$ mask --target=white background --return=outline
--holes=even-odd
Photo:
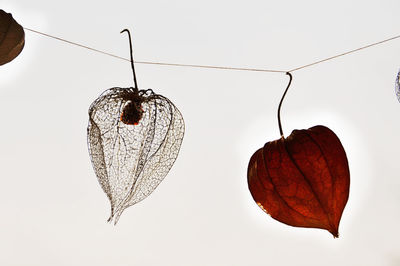
[[[258,208],[247,189],[247,165],[251,155],[266,142],[279,138],[276,109],[289,77],[282,74],[233,71],[144,65],[136,64],[139,88],[150,88],[172,100],[183,114],[186,124],[186,133],[178,159],[168,175],[155,192],[142,202],[126,210],[116,226],[106,223],[109,213],[109,202],[99,186],[88,156],[86,138],[89,105],[104,90],[115,86],[128,87],[133,85],[130,63],[73,46],[26,31],[26,45],[20,56],[12,62],[0,67],[0,265],[97,265],[169,265],[173,266],[300,265],[400,265],[400,163],[399,124],[400,105],[394,94],[394,81],[400,65],[400,39],[295,72],[293,82],[282,109],[282,124],[287,137],[293,129],[301,129],[320,124],[330,127],[339,137],[347,153],[351,172],[351,192],[340,226],[340,237],[336,240],[325,230],[289,227],[274,220]],[[182,0],[158,1],[92,1],[0,0],[0,8],[12,13],[15,19],[24,26],[126,57],[130,55],[127,36],[118,32],[127,27],[133,33],[135,60],[194,64],[202,64],[287,70],[399,34],[399,0],[373,1],[255,1],[186,1]]]

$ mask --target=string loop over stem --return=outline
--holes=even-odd
[[[286,75],[289,75],[289,79],[290,77],[288,84],[280,101],[278,108],[278,115],[277,113],[278,118],[278,122],[280,134],[283,139],[284,137],[284,136],[282,128],[280,116],[280,112],[283,100],[291,84],[292,80],[292,76],[290,72],[286,72]]]
[[[130,60],[133,74],[134,84],[136,89],[138,89],[136,77],[134,66],[133,55],[133,47],[131,37],[130,31],[127,29],[125,29],[120,32],[122,34],[123,32],[127,32],[128,33],[130,48]]]

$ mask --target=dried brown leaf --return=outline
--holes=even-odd
[[[25,42],[25,34],[22,26],[15,21],[10,13],[6,13],[6,12],[0,9],[0,65],[3,65],[11,61],[17,57],[21,52],[24,46]]]

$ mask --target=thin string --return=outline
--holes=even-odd
[[[112,57],[116,58],[130,62],[130,60],[119,56],[96,49],[80,44],[70,41],[57,37],[44,33],[31,29],[24,27],[24,29],[38,34],[61,41],[77,46],[88,49],[92,51],[107,55]]]
[[[362,47],[345,52],[337,55],[320,60],[315,62],[298,67],[288,71],[288,72],[292,72],[318,64],[324,62],[340,57],[365,49],[387,42],[388,42],[395,39],[400,38],[400,35],[398,35],[384,40],[367,45]]]
[[[228,70],[247,71],[260,72],[285,73],[289,72],[289,73],[315,65],[341,57],[365,49],[387,42],[400,38],[400,35],[398,35],[393,37],[370,44],[339,54],[317,61],[297,67],[288,71],[281,70],[265,69],[253,68],[233,67],[221,66],[205,65],[189,64],[171,63],[159,62],[139,61],[135,61],[136,64],[163,65],[161,66],[191,67],[196,68],[217,69]],[[132,60],[122,57],[103,51],[87,46],[77,43],[58,37],[54,36],[44,33],[28,28],[24,27],[24,29],[41,35],[61,41],[77,46],[96,52],[130,62]]]
[[[282,73],[286,73],[286,71],[281,70],[259,69],[253,68],[231,67],[222,66],[200,65],[190,64],[168,63],[160,62],[138,61],[135,60],[135,64],[145,64],[154,65],[171,66],[182,67],[203,68],[212,69],[233,70],[244,71],[265,72]],[[90,50],[96,52],[116,58],[130,62],[130,59],[122,57],[103,51],[90,47],[61,38],[44,33],[31,29],[24,27],[24,29],[41,35],[61,41]]]

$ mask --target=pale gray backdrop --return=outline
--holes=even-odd
[[[0,265],[11,266],[114,265],[228,266],[261,265],[363,265],[400,265],[399,225],[400,215],[400,105],[394,94],[394,80],[400,65],[400,39],[293,73],[294,79],[282,110],[283,127],[286,137],[293,130],[323,124],[336,132],[347,151],[351,173],[351,193],[340,227],[340,239],[334,239],[327,231],[289,227],[274,220],[260,210],[253,201],[247,187],[246,174],[249,157],[266,142],[279,138],[276,110],[287,81],[285,74],[279,74],[136,65],[140,88],[149,88],[170,98],[182,112],[186,122],[186,133],[178,159],[169,174],[152,195],[123,214],[117,226],[107,224],[109,204],[97,181],[91,166],[86,145],[87,110],[92,101],[105,89],[115,86],[133,86],[130,63],[27,32],[25,50],[11,63],[0,67],[0,211]],[[23,26],[78,42],[125,57],[129,56],[127,36],[118,33],[125,28],[132,30],[136,60],[281,69],[286,70],[374,42],[400,34],[399,19],[400,2],[396,0],[376,1],[256,1],[179,1],[92,1],[0,0],[0,8],[12,13]]]

